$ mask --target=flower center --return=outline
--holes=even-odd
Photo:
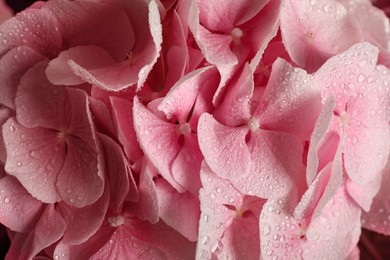
[[[314,40],[314,33],[313,32],[309,32],[309,33],[304,34],[304,37],[306,41],[310,43],[311,42]]]
[[[111,226],[116,227],[117,227],[124,224],[125,220],[123,216],[119,215],[118,216],[114,216],[109,218],[108,221],[109,222]]]
[[[181,134],[186,135],[190,134],[192,130],[191,131],[191,127],[190,124],[186,122],[187,123],[180,124],[179,130]]]
[[[247,124],[250,130],[253,132],[260,128],[260,124],[259,120],[255,118],[251,118],[248,122]]]
[[[237,28],[234,28],[231,32],[231,36],[233,40],[234,43],[236,44],[240,44],[241,40],[241,38],[243,35],[243,31],[239,28],[235,27]]]
[[[339,115],[340,120],[342,124],[342,125],[346,126],[350,126],[350,118],[346,111],[342,111]]]

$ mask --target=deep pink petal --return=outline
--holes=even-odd
[[[173,188],[169,183],[164,180],[160,180],[156,182],[156,189],[158,198],[159,210],[159,214],[161,219],[167,224],[191,241],[196,241],[198,236],[198,226],[200,214],[199,202],[198,198],[189,192],[180,193]]]
[[[13,156],[7,156],[5,168],[6,171],[17,178],[32,196],[46,203],[53,203],[62,199],[56,187],[58,173],[61,171],[66,153],[66,145],[58,141],[57,133],[51,130],[42,128],[26,128],[20,125],[13,117],[3,125],[3,134],[5,146],[8,154]]]
[[[47,206],[39,220],[36,225],[34,229],[27,234],[18,233],[13,240],[7,256],[8,259],[31,259],[44,249],[48,247],[57,241],[61,238],[65,230],[66,226],[65,222],[61,216],[55,209],[54,205],[52,204]]]
[[[124,151],[128,159],[132,162],[134,162],[141,158],[143,153],[139,146],[134,128],[133,115],[132,110],[134,105],[130,101],[120,98],[114,97],[110,98],[113,111],[113,116],[116,123],[118,135],[119,140],[123,146]]]
[[[45,3],[42,9],[56,18],[57,24],[56,30],[61,33],[66,47],[70,47],[88,45],[97,45],[108,51],[116,60],[121,60],[125,58],[134,45],[134,33],[133,28],[126,13],[122,9],[110,4],[98,3],[91,1],[64,1],[56,0]]]
[[[0,78],[0,82],[2,82],[2,86],[0,89],[0,104],[4,105],[10,108],[15,109],[15,102],[16,92],[19,85],[22,77],[26,72],[32,66],[39,61],[45,59],[38,52],[31,48],[26,46],[20,46],[12,49],[3,56],[0,60],[0,67],[1,71]]]
[[[102,141],[103,153],[105,160],[106,172],[107,170],[106,176],[108,177],[111,194],[110,195],[110,207],[113,212],[120,212],[124,202],[129,192],[130,186],[129,174],[128,171],[129,171],[125,156],[124,155],[120,146],[116,143],[109,137],[99,133],[100,140]],[[134,183],[132,186],[134,190]],[[137,190],[134,191],[137,193]]]
[[[15,101],[17,117],[18,122],[24,126],[29,128],[36,127],[41,127],[60,130],[61,129],[66,129],[71,119],[71,112],[69,106],[69,100],[67,92],[65,88],[60,88],[51,84],[47,79],[44,71],[47,66],[47,62],[40,62],[30,69],[24,76],[18,89]]]
[[[15,178],[10,176],[6,176],[0,179],[0,222],[12,230],[18,232],[29,232],[33,227],[37,221],[43,209],[42,203],[31,196]]]
[[[205,25],[208,29],[219,32],[229,32],[234,28],[236,24],[241,24],[252,18],[254,16],[266,5],[268,1],[264,0],[255,2],[249,1],[239,1],[229,0],[222,3],[204,0],[198,0],[197,2],[199,10],[199,20],[201,24]]]
[[[24,11],[4,22],[0,26],[0,30],[2,34],[2,40],[0,43],[0,58],[8,51],[18,46],[27,46],[48,57],[53,57],[57,55],[62,45],[62,37],[58,30],[56,19],[48,12],[44,10],[30,9]]]
[[[6,20],[12,17],[13,15],[13,13],[10,7],[6,4],[4,0],[1,0],[0,3],[0,24]]]
[[[85,82],[73,72],[69,62],[75,63],[84,68],[91,70],[102,68],[106,67],[115,63],[115,61],[107,51],[100,47],[91,45],[93,46],[79,46],[71,48],[60,53],[55,59],[51,60],[47,69],[46,70],[46,74],[50,82],[55,85],[77,85]]]
[[[67,244],[73,245],[74,244],[80,244],[84,242],[92,236],[101,226],[107,211],[108,206],[109,202],[109,190],[107,186],[105,191],[101,197],[93,204],[86,206],[82,208],[76,208],[68,205],[64,203],[59,203],[56,209],[62,217],[66,224],[66,228],[62,237],[61,242]]]
[[[126,205],[138,218],[142,220],[146,220],[153,224],[157,223],[159,220],[159,215],[158,196],[155,184],[153,180],[158,174],[157,170],[149,160],[145,156],[142,161],[142,167],[139,179],[138,192],[139,190],[139,198],[138,202]]]

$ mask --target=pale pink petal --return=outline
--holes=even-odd
[[[341,152],[341,147],[339,146],[334,158],[333,162],[326,165],[318,174],[305,193],[296,207],[293,214],[296,219],[315,219],[320,216],[323,209],[328,202],[335,194],[339,188],[342,183],[343,173],[342,157]]]
[[[111,258],[128,259],[188,259],[194,256],[195,250],[195,243],[191,243],[185,238],[162,222],[161,221],[153,225],[145,221],[141,221],[136,219],[128,219],[124,225],[118,227],[104,226],[87,241],[79,246],[67,246],[61,243],[57,246],[54,255],[55,259],[109,259]]]
[[[216,176],[214,172],[208,166],[205,161],[203,161],[200,174],[203,186],[200,191],[201,212],[202,212],[199,224],[199,233],[197,250],[196,255],[197,259],[213,259],[214,254],[219,246],[219,242],[222,237],[225,230],[232,222],[236,213],[228,208],[224,205],[231,205],[238,209],[242,203],[243,195],[236,190],[230,183],[229,181]]]
[[[271,75],[262,100],[266,107],[259,113],[260,122],[268,129],[272,129],[293,134],[299,137],[303,140],[309,140],[311,134],[318,116],[322,107],[320,93],[321,89],[304,70],[294,68],[287,62],[281,59],[278,59],[273,63]]]
[[[169,120],[175,116],[174,118],[181,123],[186,122],[192,108],[197,98],[200,89],[204,87],[205,82],[211,78],[211,76],[216,76],[212,66],[199,69],[188,74],[182,78],[174,85],[170,91],[166,96],[158,107],[158,110],[163,112]]]
[[[385,13],[381,10],[373,6],[371,2],[363,0],[358,1],[342,0],[336,0],[343,4],[347,8],[349,16],[355,19],[360,30],[363,35],[365,41],[369,42],[387,51],[389,45],[388,40],[388,34],[390,27],[388,18]]]
[[[292,217],[289,206],[295,202],[287,197],[283,199],[275,200],[269,200],[264,206],[260,218],[260,231],[261,253],[264,258],[272,257],[313,259],[326,257],[332,259],[344,259],[351,253],[358,241],[361,232],[360,221],[361,209],[351,201],[344,187],[340,187],[335,195],[331,198],[323,209],[319,217],[310,222],[310,219],[297,220]]]
[[[244,124],[250,119],[253,105],[251,104],[251,100],[253,93],[254,88],[253,83],[253,74],[248,63],[246,63],[243,67],[241,72],[236,74],[237,76],[233,77],[226,87],[226,93],[223,97],[222,101],[216,108],[213,114],[216,119],[224,125],[233,127]]]
[[[339,141],[339,137],[335,143],[334,135],[330,134],[326,135],[331,125],[333,113],[335,102],[333,96],[330,96],[325,102],[316,122],[316,124],[313,130],[313,133],[310,139],[310,144],[308,152],[307,160],[306,179],[307,184],[310,185],[315,178],[318,172],[329,162],[334,158],[331,157],[324,162],[324,157],[332,156],[334,153]]]
[[[6,176],[0,179],[0,222],[7,227],[12,230],[18,232],[29,232],[34,226],[43,210],[43,204],[39,201],[32,197],[14,177]]]
[[[229,180],[241,191],[246,194],[255,195],[261,198],[274,198],[282,196],[294,189],[298,189],[304,180],[303,153],[303,146],[301,141],[294,136],[286,133],[258,129],[257,131],[249,133],[249,139],[246,144],[251,157],[250,170],[248,173],[234,172],[229,176]]]
[[[230,180],[236,180],[239,176],[247,174],[250,169],[251,155],[245,143],[245,139],[249,130],[245,126],[233,128],[225,126],[216,121],[210,114],[205,113],[199,120],[198,129],[198,133],[199,145],[206,162],[215,173],[219,176],[224,177]]]
[[[366,43],[361,43],[353,46],[345,52],[328,60],[315,75],[317,82],[322,85],[323,100],[330,95],[335,96],[336,106],[334,110],[342,130],[342,141],[346,172],[351,179],[358,184],[364,184],[374,179],[385,165],[389,151],[390,139],[388,134],[390,130],[387,121],[389,117],[388,112],[384,109],[387,105],[385,85],[388,84],[389,70],[382,66],[376,66],[378,53],[378,49],[370,44]]]
[[[371,207],[369,212],[363,212],[362,221],[363,227],[376,232],[387,235],[390,235],[390,199],[388,190],[390,181],[390,159],[382,172],[383,178],[382,176],[381,186],[379,191],[374,198],[372,202]],[[365,192],[364,190],[361,192]]]
[[[288,0],[282,5],[281,16],[281,31],[286,48],[292,59],[295,63],[311,72],[317,69],[330,57],[345,50],[353,44],[362,40],[360,32],[356,26],[355,21],[349,17],[346,8],[341,4],[335,1],[323,0],[317,1],[312,3],[308,0]]]
[[[15,109],[15,102],[16,92],[19,85],[22,77],[26,72],[32,66],[39,61],[45,59],[38,52],[31,48],[26,46],[20,46],[12,49],[3,56],[0,60],[0,67],[1,71],[0,76],[0,82],[2,82],[2,86],[0,89],[0,104],[4,105],[10,108]]]
[[[198,236],[198,226],[200,214],[199,202],[198,198],[189,192],[180,193],[173,188],[169,183],[161,179],[156,182],[156,189],[158,198],[159,212],[160,217],[166,224],[170,226],[181,234],[185,237],[190,241],[196,241]]]

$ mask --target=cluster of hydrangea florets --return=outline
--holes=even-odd
[[[332,259],[359,259],[358,242],[362,227],[390,236],[390,197],[387,190],[390,183],[389,149],[390,145],[390,26],[385,11],[377,8],[368,0],[155,0],[51,0],[35,4],[0,24],[0,214],[0,223],[6,226],[11,244],[6,259]]]

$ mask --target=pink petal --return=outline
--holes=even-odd
[[[86,206],[82,208],[76,208],[68,205],[64,203],[59,203],[56,209],[62,217],[66,224],[66,228],[62,238],[60,242],[67,244],[80,244],[84,242],[92,236],[101,226],[108,208],[109,200],[109,191],[108,186],[105,191],[101,197],[93,204]]]
[[[201,162],[203,159],[203,155],[201,154],[196,135],[189,135],[184,138],[184,143],[182,147],[174,160],[172,164],[172,176],[174,180],[193,194],[197,196],[199,189],[201,186],[199,175],[200,168]]]
[[[317,1],[312,4],[306,0],[300,0],[296,1],[288,0],[282,5],[281,16],[281,31],[286,48],[293,61],[310,72],[314,71],[324,63],[327,58],[343,51],[355,43],[361,41],[360,31],[356,26],[354,20],[349,17],[347,11],[344,6],[336,1],[321,0]],[[348,37],[343,36],[348,35]]]
[[[177,183],[172,177],[171,172],[171,164],[176,157],[180,149],[178,141],[180,135],[178,134],[176,125],[163,121],[147,109],[135,97],[133,110],[135,130],[142,149],[150,159],[165,179],[174,187],[179,191],[184,191],[182,186]]]
[[[57,133],[51,130],[42,128],[26,128],[20,125],[13,117],[3,125],[3,134],[5,146],[8,154],[13,155],[7,157],[5,168],[6,172],[16,177],[33,197],[47,203],[53,203],[62,199],[57,189],[57,176],[61,170],[66,154],[66,146],[58,141]]]
[[[221,102],[216,108],[213,114],[216,119],[220,122],[227,126],[231,126],[232,127],[244,124],[250,119],[252,110],[251,101],[252,96],[254,88],[253,83],[253,74],[248,63],[246,63],[243,67],[241,72],[235,77],[230,81],[226,87],[226,93],[223,98]]]
[[[110,98],[113,110],[113,116],[117,126],[118,138],[122,145],[125,153],[128,159],[132,162],[134,162],[141,158],[143,154],[139,146],[134,128],[133,115],[132,111],[133,103],[127,100],[120,98],[114,97]]]
[[[180,193],[177,191],[164,180],[161,179],[156,182],[156,188],[158,199],[159,209],[159,213],[160,217],[166,224],[170,226],[181,234],[185,237],[190,241],[196,241],[198,236],[198,226],[200,214],[199,201],[197,197],[192,194],[188,192]]]
[[[201,178],[203,186],[199,193],[201,205],[201,212],[202,212],[199,224],[199,230],[198,243],[196,255],[197,259],[210,259],[214,256],[219,245],[219,242],[228,226],[232,223],[235,213],[227,208],[225,205],[232,205],[239,209],[243,199],[243,195],[236,190],[230,183],[230,182],[219,177],[209,168],[205,161],[203,161],[201,169]]]
[[[374,179],[385,165],[389,151],[390,139],[388,135],[389,131],[389,126],[387,122],[389,115],[384,109],[387,105],[387,100],[383,97],[388,94],[383,86],[387,84],[389,71],[386,67],[375,65],[377,60],[378,53],[378,49],[367,43],[361,43],[353,46],[347,51],[328,60],[326,64],[317,72],[315,76],[316,80],[322,84],[324,100],[330,94],[335,95],[336,101],[335,111],[339,114],[338,118],[343,132],[342,139],[346,173],[351,179],[358,184],[364,184]],[[348,122],[342,121],[347,117]]]
[[[0,179],[0,222],[12,230],[18,232],[27,232],[31,230],[37,221],[39,217],[43,210],[42,203],[31,196],[15,178],[10,176],[6,176]]]
[[[376,232],[387,235],[390,235],[390,199],[388,193],[388,189],[390,181],[390,160],[382,172],[383,178],[382,176],[381,186],[378,193],[377,193],[372,202],[369,212],[363,212],[362,221],[363,227]],[[362,192],[366,192],[363,189]]]
[[[26,72],[30,68],[39,61],[45,59],[38,52],[31,48],[26,46],[20,46],[12,49],[3,56],[0,60],[0,67],[2,72],[0,75],[0,80],[3,85],[0,89],[0,103],[10,108],[15,109],[15,98],[17,89],[20,83],[21,78]]]
[[[325,166],[318,174],[305,193],[296,207],[293,214],[296,219],[315,219],[320,216],[321,212],[330,199],[335,195],[338,189],[342,183],[343,174],[342,161],[341,150],[340,146],[337,151],[333,162]]]
[[[107,51],[100,47],[91,45],[93,46],[79,46],[71,48],[60,53],[58,57],[50,61],[48,68],[46,69],[46,73],[47,77],[52,84],[59,85],[77,85],[85,82],[73,72],[72,69],[71,64],[75,63],[79,66],[85,68],[89,70],[94,70],[112,65],[116,62]]]
[[[27,234],[19,233],[18,232],[12,242],[11,247],[8,252],[7,258],[12,259],[31,259],[35,256],[42,250],[53,244],[61,238],[66,228],[66,224],[63,219],[58,212],[54,209],[54,205],[48,205],[37,223],[34,229]]]
[[[250,195],[254,194],[261,198],[274,198],[282,196],[295,188],[296,189],[301,185],[304,177],[304,170],[302,161],[303,151],[303,146],[300,140],[294,136],[286,133],[270,131],[258,129],[258,131],[249,133],[250,138],[246,145],[251,156],[250,172],[246,173],[242,173],[238,176],[230,176],[231,182],[242,192]]]
[[[18,122],[24,126],[29,128],[36,127],[41,127],[58,130],[67,128],[69,123],[68,121],[71,120],[71,115],[69,112],[69,98],[66,89],[53,86],[47,79],[44,72],[47,66],[47,62],[40,62],[30,69],[24,76],[19,87],[15,101]],[[40,92],[36,92],[38,88]]]
[[[116,143],[109,137],[99,133],[100,140],[102,141],[103,151],[102,151],[105,158],[105,164],[111,193],[110,196],[110,207],[113,212],[120,212],[124,202],[129,192],[130,188],[129,169],[126,160],[122,151],[121,147]],[[131,188],[135,190],[130,193],[136,193],[138,200],[138,192],[136,189],[134,182]],[[133,182],[135,180],[130,180]]]
[[[306,73],[306,71],[294,68],[287,62],[281,59],[277,59],[273,64],[270,78],[263,97],[263,101],[266,106],[259,116],[261,123],[269,129],[272,129],[293,134],[299,137],[303,140],[308,140],[313,130],[317,118],[322,107],[320,93],[320,87],[313,82],[312,77]]]
[[[89,1],[68,1],[55,0],[46,3],[41,9],[52,14],[56,19],[56,30],[60,32],[67,47],[90,45],[96,45],[101,47],[107,51],[117,60],[121,60],[125,58],[134,45],[134,33],[133,28],[126,13],[122,9],[110,4],[106,4]]]
[[[5,2],[6,1],[2,0],[0,2],[0,24],[6,20],[12,17],[13,16],[13,12],[12,11]]]
[[[262,257],[300,258],[309,259],[322,258],[326,257],[332,259],[344,259],[350,254],[359,240],[360,232],[360,216],[361,210],[350,199],[346,192],[345,187],[341,187],[323,209],[319,217],[313,220],[305,219],[299,221],[293,218],[290,214],[289,205],[294,204],[291,198],[287,198],[278,200],[269,200],[264,206],[260,218],[260,231],[261,251]]]
[[[251,155],[245,143],[245,139],[249,130],[246,126],[232,128],[223,125],[218,122],[209,114],[206,113],[199,119],[198,132],[199,145],[206,162],[209,166],[218,176],[226,178],[232,181],[236,179],[241,175],[244,175],[248,173],[250,169]]]
[[[153,165],[145,156],[142,160],[142,167],[139,179],[138,192],[139,190],[139,201],[131,204],[129,203],[125,205],[129,210],[133,212],[138,218],[142,220],[146,220],[153,224],[157,223],[159,220],[159,214],[158,197],[156,187],[153,179],[159,174]]]
[[[1,108],[0,106],[0,126],[2,126],[13,114],[11,110],[7,108]],[[4,142],[4,138],[2,134],[0,136],[0,162],[5,163],[7,157],[6,150]]]
[[[244,23],[255,16],[267,3],[269,1],[265,0],[255,2],[251,1],[239,1],[229,0],[222,3],[215,2],[203,0],[198,0],[197,2],[199,9],[199,22],[204,25],[209,29],[214,31],[223,32],[227,32],[233,29],[236,24],[240,24]]]
[[[331,157],[334,153],[339,141],[339,138],[333,138],[333,134],[326,135],[331,125],[333,113],[335,102],[333,96],[330,96],[325,102],[316,122],[316,124],[310,139],[310,143],[307,160],[306,180],[308,185],[310,185],[316,176],[319,171],[330,162],[333,158]],[[324,157],[328,157],[330,153],[331,154],[329,159],[325,160],[326,163],[323,163]],[[333,140],[338,139],[336,142]]]
[[[191,110],[194,105],[196,99],[200,90],[203,86],[204,82],[210,78],[215,75],[212,69],[213,67],[209,66],[209,67],[202,68],[192,72],[185,76],[173,86],[173,87],[163,100],[157,109],[164,113],[169,120],[174,116],[181,123],[186,122]]]
[[[4,22],[0,25],[0,30],[2,34],[2,41],[0,41],[0,58],[8,51],[18,46],[27,46],[48,57],[53,57],[57,55],[62,45],[62,39],[60,34],[56,28],[56,20],[50,13],[44,10],[31,9],[24,11],[8,20]]]

